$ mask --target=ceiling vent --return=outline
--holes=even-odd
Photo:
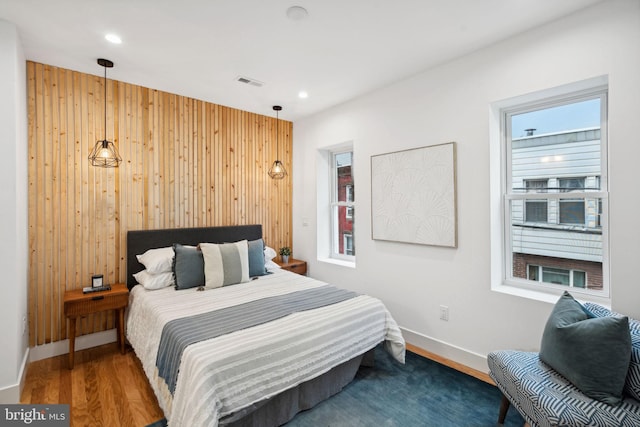
[[[235,79],[239,82],[250,85],[258,87],[263,87],[264,83],[254,79],[243,76],[239,76]]]

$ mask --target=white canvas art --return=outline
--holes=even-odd
[[[372,194],[372,238],[376,240],[384,240],[438,246],[457,247],[456,206],[456,184],[455,171],[456,149],[455,142],[371,156]]]

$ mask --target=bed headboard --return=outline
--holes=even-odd
[[[196,245],[202,242],[215,243],[224,243],[242,240],[254,240],[262,238],[262,225],[252,225],[227,226],[192,228],[163,229],[153,230],[133,230],[127,232],[127,287],[131,290],[137,283],[133,274],[143,270],[144,266],[138,262],[136,255],[142,254],[149,249],[171,246],[175,243],[186,245]]]

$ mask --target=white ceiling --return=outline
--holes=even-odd
[[[115,67],[107,71],[110,78],[266,115],[273,115],[272,104],[284,106],[279,118],[294,120],[321,111],[439,64],[589,6],[603,0],[0,0],[0,19],[15,23],[28,60],[103,76],[104,69],[95,62],[100,56],[114,61]],[[285,11],[294,4],[308,10],[306,20],[290,20]],[[237,76],[245,76],[264,82],[262,88],[238,83]],[[109,32],[117,33],[123,40],[121,45],[113,45],[103,38]],[[298,99],[300,89],[308,92],[308,99]]]

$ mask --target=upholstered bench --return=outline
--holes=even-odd
[[[503,397],[500,408],[499,423],[503,423],[510,404],[514,406],[530,426],[585,426],[612,427],[622,426],[635,427],[640,426],[640,321],[629,318],[629,327],[631,338],[631,358],[624,386],[622,402],[612,405],[588,397],[570,382],[544,362],[540,360],[539,353],[510,350],[495,351],[489,354],[488,361],[491,376],[502,393]],[[618,315],[597,304],[585,303],[584,306],[594,317],[617,316]]]

